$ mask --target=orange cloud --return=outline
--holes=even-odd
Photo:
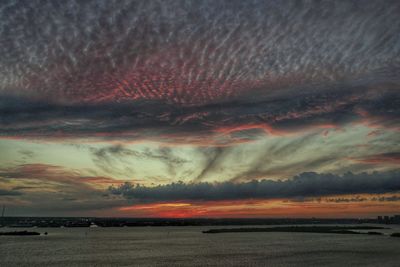
[[[400,208],[400,201],[396,201],[389,203],[380,201],[376,198],[368,198],[367,200],[359,202],[329,202],[323,201],[319,202],[312,200],[299,202],[295,202],[283,199],[271,200],[218,201],[198,202],[174,202],[137,205],[122,207],[117,209],[125,216],[132,216],[170,218],[189,218],[193,217],[210,218],[247,218],[251,217],[256,218],[268,218],[279,217],[283,218],[290,217],[322,217],[326,218],[349,217],[369,217],[381,214],[396,214]]]
[[[399,165],[400,163],[400,153],[395,152],[393,153],[385,153],[367,156],[359,158],[349,158],[352,160],[360,163],[367,164],[375,164],[394,165]]]
[[[0,176],[10,179],[14,179],[17,180],[21,179],[30,180],[39,180],[45,183],[54,183],[71,184],[84,187],[106,187],[110,185],[119,185],[127,181],[101,176],[85,176],[73,170],[68,170],[61,166],[37,163],[31,164],[24,164],[13,167],[0,169]]]

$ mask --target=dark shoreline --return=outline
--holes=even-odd
[[[229,226],[238,226],[263,225],[267,226],[284,225],[326,225],[333,224],[346,225],[350,224],[355,225],[380,223],[375,219],[365,219],[343,218],[330,219],[324,218],[107,218],[85,217],[5,217],[0,220],[0,226],[25,228],[32,227],[88,227],[92,226],[105,227],[130,227],[153,226]]]
[[[256,228],[230,228],[212,229],[204,231],[201,233],[211,234],[224,233],[261,232],[289,232],[312,233],[322,233],[345,234],[360,234],[379,235],[382,233],[376,232],[369,232],[365,233],[354,231],[357,230],[371,230],[388,229],[383,227],[367,226],[282,226],[280,227]]]
[[[10,232],[0,232],[0,236],[36,236],[41,234],[37,232],[25,231],[14,231]]]

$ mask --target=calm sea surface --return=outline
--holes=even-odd
[[[400,266],[400,238],[392,238],[386,235],[382,236],[326,234],[304,233],[243,233],[201,234],[202,230],[221,227],[140,227],[136,228],[31,228],[30,231],[49,232],[49,236],[0,236],[0,266],[180,266],[396,266]],[[391,232],[400,232],[399,225],[397,229],[385,230],[380,231],[387,234]],[[17,230],[23,229],[13,229],[1,228],[0,231]]]

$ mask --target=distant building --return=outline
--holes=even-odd
[[[390,222],[390,217],[388,216],[384,216],[384,222],[385,224],[389,224]]]
[[[400,224],[400,215],[396,215],[392,216],[377,216],[377,222],[383,224]]]

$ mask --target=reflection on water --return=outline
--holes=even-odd
[[[200,233],[211,227],[139,227],[135,228],[42,228],[34,229],[40,232],[49,232],[49,236],[32,236],[20,237],[0,236],[0,266],[46,266],[50,265],[69,266],[244,266],[399,266],[400,258],[400,239],[387,236],[347,235],[300,233],[232,233],[212,235]],[[395,231],[400,232],[399,225],[396,229],[382,231],[388,233]]]

